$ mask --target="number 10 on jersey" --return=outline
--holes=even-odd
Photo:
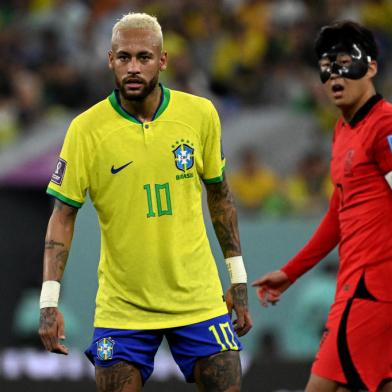
[[[172,215],[172,209],[171,204],[169,183],[165,183],[163,184],[154,184],[152,187],[151,184],[145,184],[143,187],[146,192],[147,197],[147,201],[148,211],[146,216],[148,218],[165,215]]]

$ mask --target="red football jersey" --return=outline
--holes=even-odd
[[[335,128],[332,148],[331,175],[335,188],[329,210],[315,234],[308,243],[283,269],[293,281],[319,261],[338,244],[340,261],[336,294],[336,300],[351,297],[361,276],[364,274],[366,287],[373,296],[382,301],[392,301],[392,190],[385,176],[389,179],[392,177],[392,161],[392,105],[377,94],[370,99],[355,115],[348,124],[342,118],[338,120]]]

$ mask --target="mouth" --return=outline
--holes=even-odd
[[[343,93],[344,89],[344,86],[341,84],[337,83],[333,85],[332,85],[331,89],[334,97],[337,98],[341,97]]]
[[[143,86],[144,84],[143,80],[136,78],[130,78],[124,81],[124,86],[131,89],[137,89]]]

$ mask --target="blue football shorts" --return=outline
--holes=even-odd
[[[109,367],[121,361],[126,361],[132,363],[140,370],[143,384],[151,375],[154,368],[154,357],[164,337],[166,338],[172,354],[175,361],[184,375],[187,382],[194,382],[193,370],[197,360],[221,352],[231,350],[238,351],[243,348],[234,330],[229,315],[225,314],[221,316],[197,323],[179,327],[153,330],[130,330],[99,328],[95,328],[92,344],[86,349],[85,354],[94,365],[101,367]]]

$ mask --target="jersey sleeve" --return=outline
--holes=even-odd
[[[210,102],[210,115],[208,119],[208,124],[206,127],[206,133],[204,137],[203,156],[203,169],[202,176],[203,182],[207,184],[221,182],[223,179],[223,173],[225,164],[225,160],[223,152],[221,136],[221,126],[219,116],[214,106]]]
[[[323,259],[328,253],[334,249],[339,242],[340,238],[340,234],[338,214],[339,202],[339,194],[337,189],[335,189],[330,201],[329,209],[315,232],[311,238],[298,254],[291,259],[281,270],[286,273],[290,281],[293,282]]]
[[[392,113],[389,117],[379,120],[380,127],[379,131],[376,136],[374,141],[373,148],[374,157],[383,175],[385,175],[392,172]]]
[[[88,168],[90,159],[88,152],[85,138],[75,121],[73,121],[68,129],[59,158],[47,189],[47,193],[65,203],[78,208],[82,206],[85,200],[87,190],[89,187],[89,172]]]

